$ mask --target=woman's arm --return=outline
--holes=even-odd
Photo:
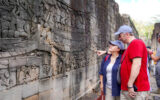
[[[103,90],[103,75],[100,75],[100,88],[102,92]]]
[[[97,50],[96,52],[98,56],[100,56],[106,53],[108,51]]]

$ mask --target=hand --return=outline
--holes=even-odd
[[[133,98],[136,97],[137,94],[134,90],[134,88],[128,88],[128,95]]]
[[[100,83],[100,88],[102,92],[103,90],[103,85],[104,84]]]
[[[153,52],[151,49],[147,49],[147,50],[150,56],[151,54],[152,56]]]
[[[106,51],[98,50],[96,52],[98,56],[100,56],[106,53]]]

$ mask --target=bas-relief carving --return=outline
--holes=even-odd
[[[5,13],[7,12],[3,9],[1,9],[3,14],[4,11],[4,13],[2,17],[0,17],[0,19],[4,20],[1,25],[2,26],[3,26],[1,30],[4,30],[5,33],[2,32],[1,35],[3,37],[8,37],[7,33],[5,32],[11,32],[14,38],[15,37],[19,37],[30,38],[33,34],[37,32],[37,23],[40,23],[45,26],[46,24],[50,23],[52,24],[49,24],[50,30],[61,29],[59,30],[69,31],[71,28],[71,19],[70,13],[73,12],[71,8],[61,3],[56,0],[52,1],[53,2],[47,1],[31,1],[33,0],[20,1],[18,0],[10,1],[0,0],[4,2],[4,3],[7,2],[6,4],[11,6],[12,8],[13,9],[7,8],[5,9],[9,9],[11,10],[10,12],[12,13]],[[83,23],[84,21],[81,20],[83,18],[78,18],[79,20],[75,17],[78,16],[74,14],[71,16],[75,16],[74,18],[76,19],[73,19],[78,21],[73,21],[72,22],[77,22],[79,21]],[[9,19],[12,19],[12,21],[9,21]],[[74,25],[79,25],[78,23]],[[0,5],[3,5],[2,2]],[[81,17],[83,16],[79,16],[77,17]],[[56,24],[56,27],[52,27],[55,26]],[[43,21],[43,23],[40,22]],[[6,5],[5,7],[7,7]]]
[[[49,65],[42,65],[40,68],[40,74],[39,78],[44,78],[52,76],[52,67]]]
[[[43,18],[42,18],[44,22],[42,23],[40,23],[46,27],[51,27],[54,31],[54,29],[58,29],[62,31],[71,32],[72,27],[73,28],[77,29],[81,29],[84,30],[85,28],[85,13],[79,12],[72,9],[71,8],[70,6],[66,4],[62,4],[56,0],[55,1],[55,2],[51,4],[48,4],[48,2],[44,3],[44,8],[47,9],[44,13],[45,13]]]
[[[38,66],[37,66],[31,65],[33,66],[23,66],[18,69],[17,70],[17,82],[18,84],[22,84],[22,83],[30,81],[38,78],[39,73],[39,69]]]
[[[51,65],[53,69],[53,75],[61,74],[62,73],[66,71],[68,71],[72,69],[76,69],[83,66],[83,68],[85,63],[83,63],[83,64],[79,62],[74,60],[76,58],[78,57],[72,57],[74,56],[70,54],[72,53],[64,53],[64,55],[62,55],[59,51],[58,52],[56,48],[55,50],[55,47],[59,49],[60,49],[64,48],[62,46],[64,45],[60,45],[52,40],[51,38],[51,34],[52,34],[49,29],[50,28],[44,28],[40,25],[38,25],[38,29],[40,32],[41,39],[40,40],[42,43],[50,45],[51,49]],[[44,75],[39,74],[42,76]],[[81,53],[80,55],[82,56]]]
[[[62,31],[69,31],[71,30],[70,26],[71,28],[70,14],[69,7],[68,7],[65,5],[58,2],[56,1],[58,0],[56,0],[53,2],[46,1],[42,3],[44,4],[42,5],[44,10],[43,13],[44,16],[40,16],[39,18],[41,25],[44,25],[46,27],[51,27],[54,31],[54,29],[58,29]]]
[[[11,87],[12,86],[16,84],[15,72],[10,71],[9,73],[8,69],[0,69],[0,90]]]
[[[5,87],[9,86],[9,80],[10,82],[9,77],[9,72],[7,71],[1,70],[0,75],[0,77],[1,81],[0,79],[1,83],[0,81],[1,86],[7,86]]]
[[[4,38],[8,38],[23,37],[28,38],[28,37],[31,32],[30,33],[31,29],[31,25],[32,27],[34,26],[30,24],[30,21],[32,21],[31,17],[33,17],[33,12],[30,10],[32,10],[30,6],[34,6],[31,3],[27,2],[28,0],[25,2],[17,0],[10,0],[12,1],[4,0],[0,0],[0,4],[1,8],[2,8],[4,9],[0,9],[1,13],[2,14],[0,18],[1,20],[1,25],[2,27],[0,29],[4,31],[1,32],[1,37]]]
[[[81,13],[73,13],[76,11],[73,11],[70,7],[63,4],[54,0],[54,2],[46,1],[34,1],[28,0],[24,1],[14,0],[15,1],[10,1],[9,4],[10,6],[12,3],[12,9],[8,8],[5,9],[11,9],[11,13],[6,13],[0,18],[5,21],[1,25],[3,29],[1,30],[6,30],[11,28],[8,28],[12,26],[12,27],[13,29],[11,30],[16,32],[13,32],[15,37],[26,37],[28,38],[31,34],[33,30],[36,31],[37,26],[36,22],[38,22],[38,20],[41,24],[45,26],[46,24],[51,23],[49,26],[51,28],[46,28],[40,27],[41,33],[40,42],[42,43],[46,43],[45,41],[44,41],[46,37],[49,37],[50,40],[52,40],[51,35],[55,34],[51,31],[57,29],[58,29],[70,32],[69,30],[71,29],[71,17],[72,19],[72,28],[84,29],[85,28],[84,26],[85,22],[84,19],[84,15]],[[56,66],[56,67],[53,68],[55,74],[57,70],[59,74],[60,73],[61,73],[63,68],[62,67],[66,66],[66,70],[73,69],[77,68],[76,67],[76,61],[73,61],[74,57],[73,59],[72,57],[70,62],[72,63],[70,66],[70,63],[66,62],[65,61],[66,58],[61,56],[61,63],[59,69],[57,66],[57,53],[50,59],[55,59],[51,62],[52,64],[52,66]],[[53,46],[51,48],[56,45],[61,49],[64,49],[63,45],[58,46],[60,45],[58,43],[54,43],[54,41],[50,42],[47,43],[51,45]],[[35,2],[37,2],[41,5],[35,5]],[[14,21],[9,21],[7,20],[11,19]],[[1,10],[4,12],[5,12],[5,10]],[[34,12],[37,10],[39,12]],[[43,23],[42,23],[39,21],[43,21]],[[5,0],[0,0],[3,1],[5,2]],[[34,8],[36,9],[31,9]],[[10,26],[7,25],[12,25]]]

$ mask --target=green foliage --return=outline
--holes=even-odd
[[[151,39],[152,33],[153,35],[154,24],[150,23],[140,22],[138,22],[134,20],[132,20],[138,32],[140,37],[145,37],[147,39]]]

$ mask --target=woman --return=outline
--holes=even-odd
[[[101,68],[99,73],[100,75],[100,84],[101,82],[100,87],[102,92],[103,91],[105,95],[105,99],[108,100],[120,100],[120,86],[117,82],[117,73],[118,69],[121,59],[121,55],[120,51],[124,49],[124,45],[121,41],[117,40],[115,41],[110,41],[109,50],[107,50],[111,53],[107,55],[106,55],[103,60],[101,64]],[[98,53],[100,53],[103,51],[97,51],[97,54],[100,55],[102,55]]]

